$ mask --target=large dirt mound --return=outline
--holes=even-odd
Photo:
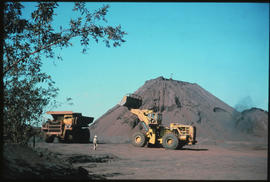
[[[143,100],[142,106],[139,109],[152,109],[159,111],[163,114],[163,125],[167,126],[172,122],[176,122],[184,124],[190,124],[197,127],[197,136],[198,140],[238,140],[247,139],[246,135],[237,128],[235,120],[242,115],[237,111],[195,83],[191,83],[158,77],[158,78],[146,81],[144,85],[137,90],[134,94],[140,95]],[[117,104],[96,121],[90,127],[92,134],[97,134],[100,141],[110,143],[122,143],[129,142],[130,135],[138,128],[138,118],[125,107]]]

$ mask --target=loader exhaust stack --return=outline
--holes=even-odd
[[[124,96],[120,103],[119,104],[119,105],[128,107],[130,109],[138,109],[142,104],[142,97],[138,95],[134,94],[129,94],[125,96]]]

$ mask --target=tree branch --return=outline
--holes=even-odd
[[[53,43],[50,44],[46,46],[41,47],[41,48],[34,51],[35,52],[30,53],[27,55],[21,58],[16,61],[10,66],[5,70],[3,72],[3,78],[8,71],[9,71],[15,66],[22,61],[28,57],[29,57],[34,54],[39,52],[52,46],[55,45],[63,40],[65,37],[64,37],[58,40]],[[73,36],[71,35],[69,35],[68,38],[69,39]]]

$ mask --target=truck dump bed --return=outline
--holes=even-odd
[[[76,124],[80,126],[88,126],[88,124],[92,123],[94,119],[95,118],[91,117],[81,116],[80,118],[79,116],[76,122],[78,122]]]
[[[81,113],[77,113],[70,111],[49,111],[45,113],[49,114],[53,115],[52,116],[55,120],[61,118],[61,120],[64,119],[64,115],[72,115],[77,118],[74,124],[81,126],[88,126],[88,124],[92,123],[94,119],[93,117],[88,117],[84,116],[83,117]]]

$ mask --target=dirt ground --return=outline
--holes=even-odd
[[[245,142],[228,142],[220,144],[210,143],[212,144],[199,144],[192,146],[187,146],[179,150],[166,150],[163,148],[140,148],[134,147],[130,144],[99,144],[96,152],[92,148],[92,144],[79,144],[47,143],[39,142],[36,147],[38,147],[59,153],[61,158],[67,158],[75,168],[81,166],[88,171],[90,175],[100,175],[107,179],[176,179],[199,180],[267,180],[267,146],[256,145]]]

